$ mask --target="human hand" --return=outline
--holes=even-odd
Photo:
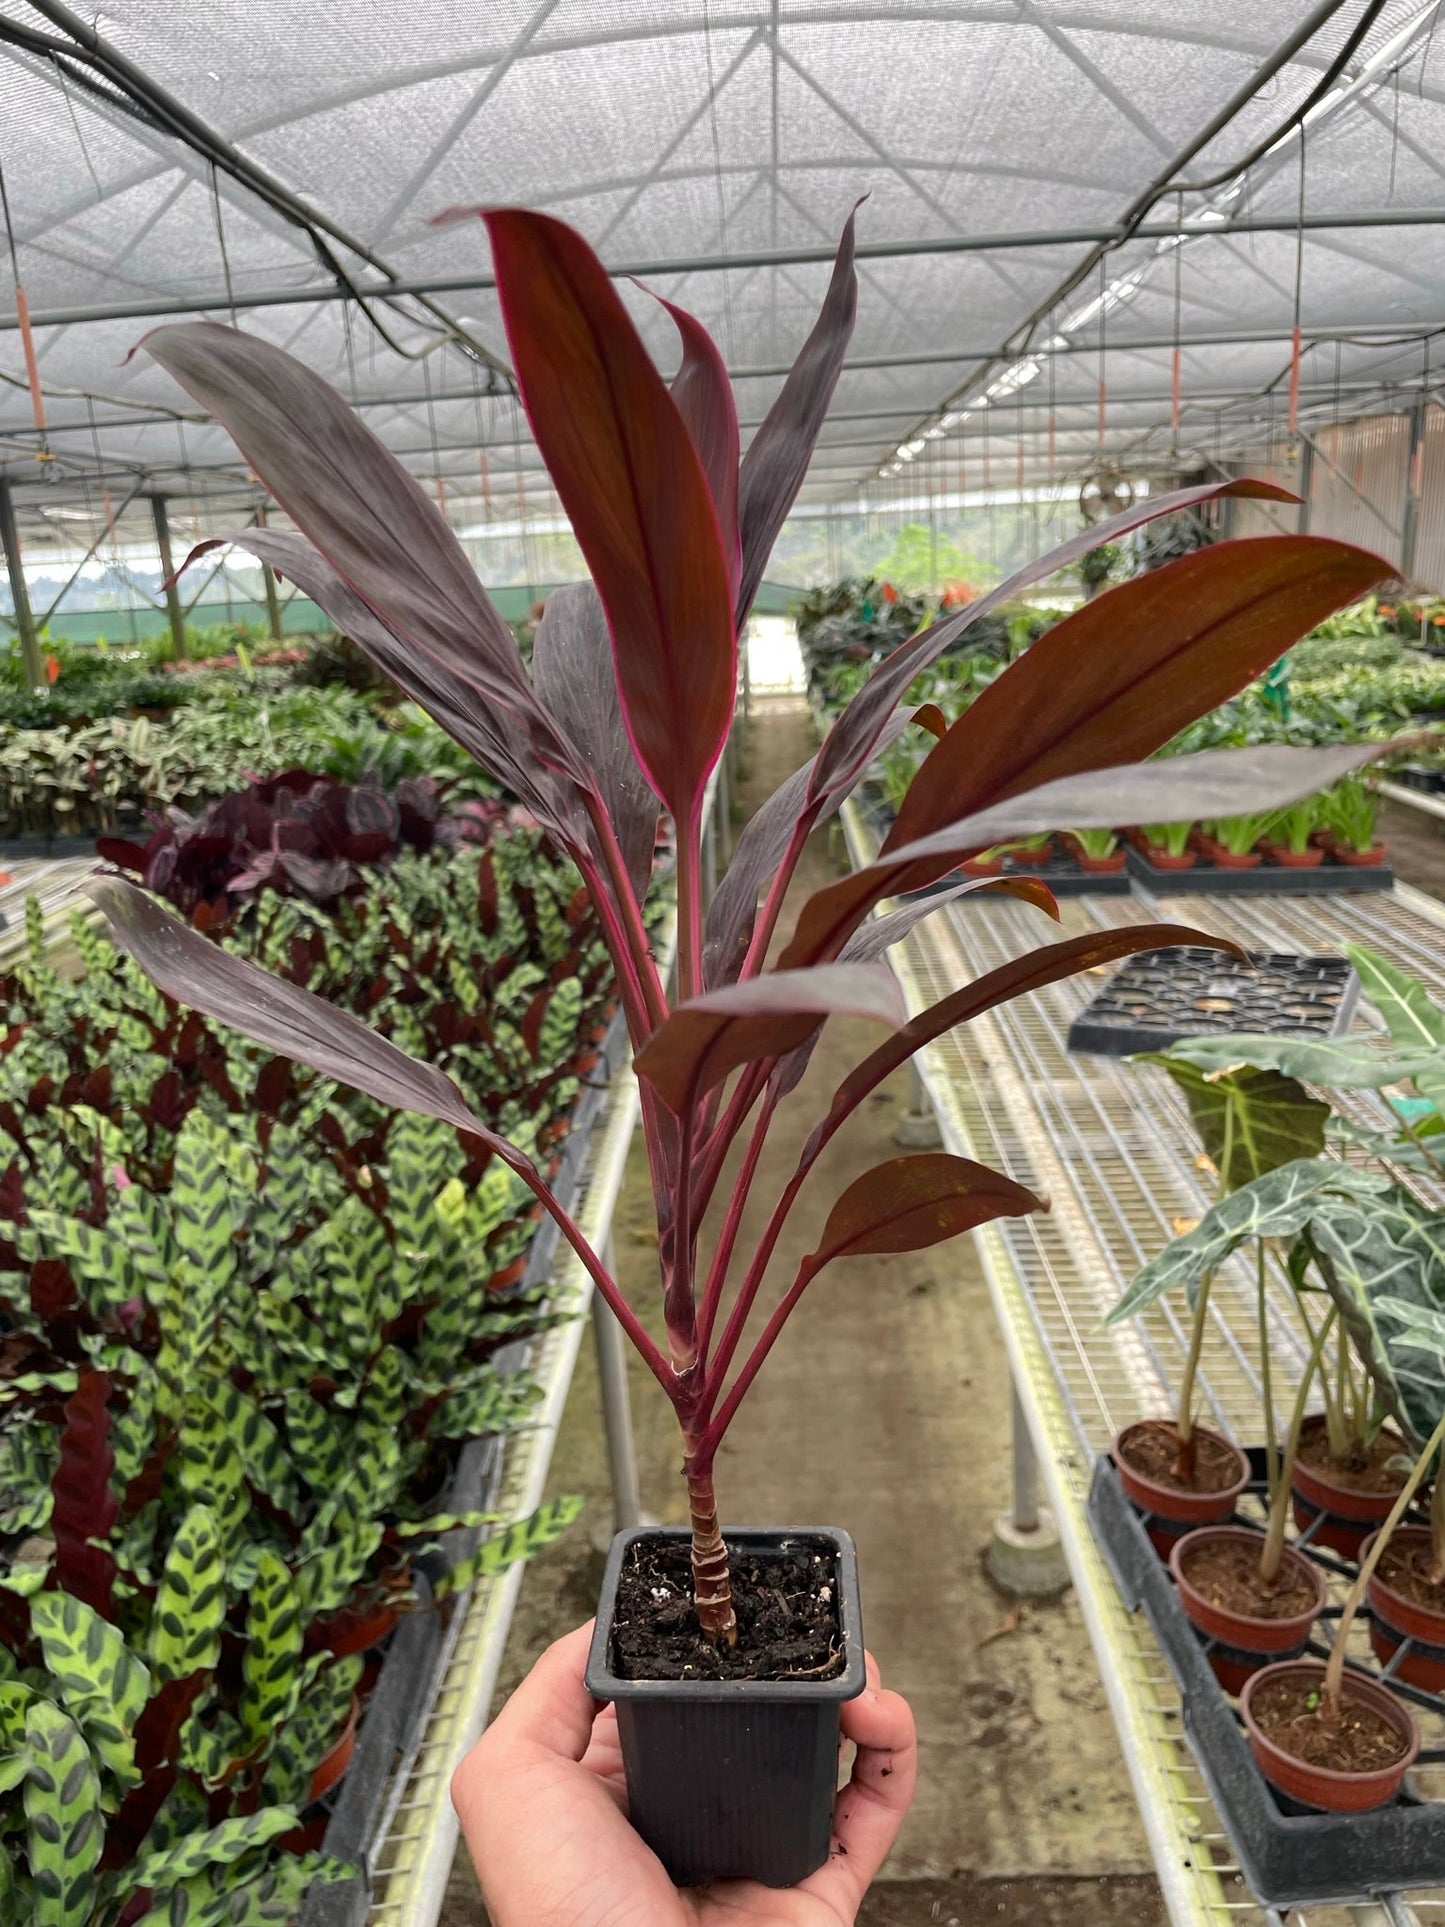
[[[615,1710],[598,1707],[582,1681],[592,1633],[590,1623],[551,1645],[460,1765],[451,1782],[454,1802],[494,1927],[848,1927],[900,1828],[915,1787],[916,1747],[912,1713],[901,1696],[880,1689],[878,1667],[868,1655],[866,1690],[841,1708],[842,1734],[858,1748],[850,1780],[837,1796],[831,1856],[824,1866],[794,1888],[778,1890],[750,1881],[721,1881],[705,1888],[679,1890],[630,1824]]]

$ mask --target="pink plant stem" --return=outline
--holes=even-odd
[[[702,1455],[710,1464],[742,1400],[803,1293],[815,1273],[805,1260],[793,1284],[774,1310],[757,1342],[740,1371],[720,1410],[709,1421],[699,1449]]]
[[[713,1254],[698,1319],[698,1341],[701,1354],[705,1362],[716,1314],[747,1202],[777,1100],[769,1089],[751,1135],[741,1169],[729,1200],[725,1217]]]
[[[763,963],[796,867],[816,820],[816,809],[809,809],[798,821],[756,921],[752,937],[738,974],[740,980],[759,973]]]
[[[698,1213],[706,1211],[729,1149],[772,1069],[777,1059],[769,1059],[760,1063],[744,1067],[721,1119],[710,1131],[699,1153],[699,1165],[693,1181]]]
[[[702,923],[700,849],[702,797],[698,797],[687,824],[679,822],[677,826],[678,956],[678,990],[680,1002],[687,1002],[701,992]]]
[[[740,1287],[716,1354],[708,1373],[712,1397],[719,1390],[736,1349],[781,1230],[807,1172],[801,1168],[793,1173],[774,1209]]]
[[[673,1372],[680,1377],[695,1373],[699,1357],[695,1300],[691,1185],[695,1108],[691,1105],[681,1120],[681,1127],[673,1225],[673,1244],[670,1272],[665,1288],[664,1307]]]
[[[638,903],[609,817],[596,796],[588,794],[585,801],[616,901],[620,926],[613,955],[621,973],[621,952],[626,954],[633,967],[640,994],[640,1004],[647,1012],[653,1029],[664,1021],[668,1011]],[[589,894],[595,903],[604,893],[592,890],[589,883]]]
[[[595,1287],[649,1368],[672,1400],[676,1403],[677,1393],[675,1375],[658,1347],[644,1328],[587,1240],[530,1160],[519,1157],[515,1163],[508,1162],[546,1209],[590,1276]]]

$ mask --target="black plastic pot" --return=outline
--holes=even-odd
[[[730,1545],[754,1554],[795,1549],[801,1540],[824,1544],[837,1558],[836,1588],[845,1652],[844,1671],[834,1680],[734,1681],[644,1681],[619,1678],[613,1669],[612,1621],[623,1560],[635,1539],[689,1539],[687,1529],[632,1528],[613,1537],[585,1679],[589,1692],[616,1705],[632,1823],[679,1885],[698,1885],[717,1878],[752,1878],[774,1887],[792,1886],[825,1863],[829,1853],[837,1776],[841,1704],[864,1691],[865,1669],[856,1551],[849,1534],[830,1527],[736,1528],[726,1534]]]

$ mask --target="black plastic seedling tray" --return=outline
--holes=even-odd
[[[1127,1500],[1112,1462],[1103,1457],[1096,1463],[1088,1503],[1090,1523],[1129,1610],[1145,1612],[1180,1691],[1185,1734],[1244,1876],[1257,1899],[1282,1910],[1308,1903],[1360,1904],[1387,1893],[1440,1886],[1445,1880],[1445,1802],[1422,1800],[1408,1775],[1401,1796],[1392,1804],[1365,1813],[1333,1814],[1297,1807],[1274,1792],[1255,1764],[1239,1716],[1210,1667],[1207,1646],[1185,1616],[1168,1569],[1147,1537],[1145,1520]],[[1442,1699],[1380,1674],[1398,1695],[1422,1710],[1445,1714]],[[1331,1571],[1344,1574],[1354,1570],[1302,1541],[1299,1548]],[[1445,1748],[1426,1743],[1419,1756],[1421,1763],[1441,1760]],[[1250,1453],[1257,1480],[1262,1484],[1262,1454]],[[1310,1650],[1321,1655],[1329,1649],[1312,1642]]]
[[[1352,967],[1345,958],[1251,953],[1246,961],[1203,946],[1179,946],[1138,956],[1122,966],[1072,1022],[1068,1036],[1069,1051],[1120,1056],[1163,1049],[1187,1037],[1255,1032],[1327,1038],[1348,1029],[1360,989]]]
[[[1352,866],[1336,862],[1328,855],[1318,867],[1297,869],[1264,861],[1253,869],[1228,869],[1203,860],[1186,870],[1163,870],[1151,864],[1141,851],[1132,845],[1127,849],[1130,874],[1151,896],[1216,895],[1323,895],[1388,891],[1394,887],[1394,871],[1388,863],[1372,866]]]

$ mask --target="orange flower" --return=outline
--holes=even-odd
[[[898,601],[898,594],[891,582],[885,582],[882,586],[882,596],[886,603],[893,604]]]
[[[1380,604],[1378,607],[1378,614],[1383,619],[1393,619],[1396,614],[1396,609],[1394,605],[1388,604]]]
[[[47,681],[52,685],[58,680],[60,673],[60,665],[58,660],[53,654],[47,653],[45,659]]]

